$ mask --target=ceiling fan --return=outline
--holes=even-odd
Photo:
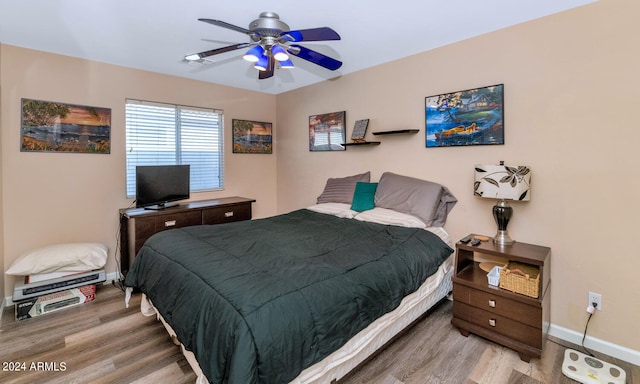
[[[201,18],[197,20],[246,34],[250,37],[251,42],[232,45],[185,56],[185,60],[190,61],[200,60],[211,56],[245,48],[251,47],[242,58],[254,63],[254,67],[259,70],[259,79],[265,79],[273,77],[276,61],[281,68],[294,68],[289,55],[295,56],[321,66],[330,70],[336,70],[342,66],[342,62],[295,43],[313,41],[341,40],[339,34],[330,28],[324,27],[292,31],[287,24],[281,21],[278,14],[274,12],[262,12],[256,20],[252,21],[247,29],[218,20]]]

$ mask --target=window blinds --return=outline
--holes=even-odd
[[[126,181],[128,198],[135,198],[135,170],[137,165],[160,165],[189,164],[191,170],[190,187],[191,191],[219,190],[224,188],[223,175],[224,166],[223,159],[223,112],[218,110],[190,107],[127,99],[126,104]]]

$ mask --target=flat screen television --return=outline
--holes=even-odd
[[[190,198],[190,165],[158,165],[156,166],[136,166],[136,207],[141,208],[157,210],[166,208],[173,206],[178,205],[178,201]]]

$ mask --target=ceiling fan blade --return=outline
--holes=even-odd
[[[281,33],[281,39],[291,42],[310,41],[341,40],[339,34],[332,29],[328,27],[321,27],[317,28],[300,30],[295,30]]]
[[[287,51],[291,54],[300,58],[311,62],[321,66],[330,70],[336,70],[342,66],[342,62],[322,54],[299,45],[291,45],[287,47]]]
[[[206,51],[186,56],[185,59],[190,61],[195,60],[202,59],[211,56],[239,49],[248,47],[254,45],[251,43],[240,43],[224,47]]]
[[[204,22],[221,27],[225,28],[242,33],[252,36],[256,35],[253,31],[234,25],[228,23],[220,20],[216,20],[204,18],[200,18],[197,20]]]
[[[257,71],[259,72],[259,76],[258,77],[260,80],[269,78],[273,76],[274,74],[274,69],[275,61],[273,56],[269,54],[268,59],[268,65],[266,70],[264,71]]]

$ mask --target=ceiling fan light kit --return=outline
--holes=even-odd
[[[271,51],[275,59],[280,62],[289,60],[289,56],[286,52],[282,47],[278,45],[273,45]]]
[[[276,60],[281,68],[293,68],[294,64],[291,60],[292,55],[330,70],[336,70],[342,66],[342,62],[302,46],[290,43],[298,42],[340,40],[338,33],[327,27],[291,31],[288,25],[279,19],[279,15],[274,12],[262,12],[258,18],[249,24],[249,29],[242,28],[219,20],[207,19],[199,19],[197,20],[246,34],[250,37],[251,43],[242,43],[188,55],[184,59],[188,61],[200,60],[215,55],[243,48],[251,47],[242,58],[253,63],[255,68],[259,70],[259,79],[265,79],[273,76]]]
[[[246,53],[243,57],[244,60],[255,63],[256,62],[258,62],[261,57],[265,56],[263,47],[259,45],[252,47],[249,51],[247,51]]]
[[[287,69],[294,68],[294,66],[291,60],[284,60],[286,61],[281,61],[279,62],[280,66],[280,68]]]
[[[255,68],[261,71],[265,71],[268,69],[269,61],[267,56],[265,55],[264,55],[259,58],[259,60],[255,63],[254,68]]]

